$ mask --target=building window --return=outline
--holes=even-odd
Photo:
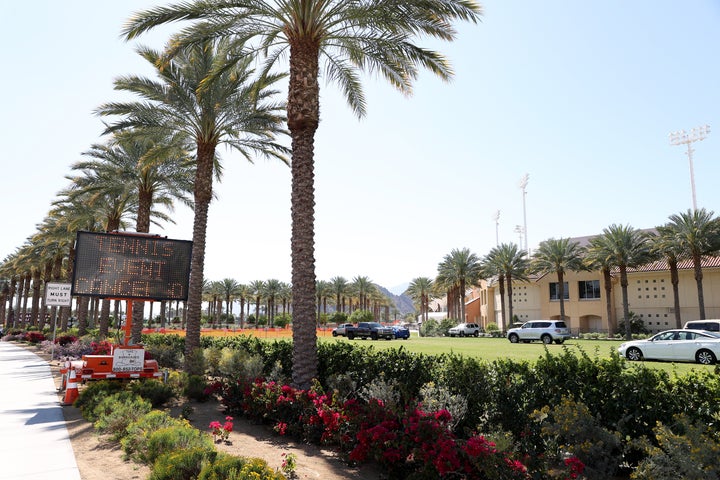
[[[600,280],[591,280],[589,281],[578,281],[579,293],[579,299],[601,299]]]
[[[553,282],[549,284],[550,290],[550,300],[560,300],[559,293],[559,282]],[[568,281],[563,283],[564,292],[563,296],[565,300],[569,300],[569,292]]]

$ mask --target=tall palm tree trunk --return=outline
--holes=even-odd
[[[185,354],[185,372],[192,374],[200,374],[204,372],[194,371],[198,364],[194,359],[200,346],[201,316],[203,278],[208,212],[212,194],[213,164],[215,152],[215,145],[198,143],[194,198],[195,211],[194,218],[191,268],[188,299]]]
[[[319,46],[314,40],[306,39],[302,41],[291,42],[289,87],[287,108],[288,124],[292,140],[292,165],[291,211],[292,227],[291,238],[293,317],[293,382],[298,388],[308,389],[313,379],[317,377],[317,341],[314,316],[315,290],[314,225],[314,136],[319,124],[319,99],[318,68]]]
[[[565,320],[565,314],[564,293],[565,295],[564,286],[564,272],[558,271],[557,275],[558,281],[558,289],[560,304],[560,320]]]
[[[507,283],[507,295],[508,303],[507,301],[508,309],[508,326],[511,325],[514,320],[513,313],[512,285],[512,276],[508,273],[506,277]]]
[[[612,320],[613,316],[612,307],[612,300],[611,296],[612,292],[612,280],[609,267],[604,267],[602,271],[604,282],[605,295],[606,309],[607,320],[608,326],[608,336],[609,338],[613,336],[613,332],[615,328],[614,322]]]
[[[623,264],[620,268],[621,276],[621,287],[623,306],[623,313],[625,324],[625,330],[626,340],[630,341],[632,337],[631,325],[629,312],[628,289],[628,285],[627,272],[626,268]]]
[[[703,320],[706,318],[705,313],[704,297],[703,284],[703,276],[701,264],[701,257],[698,255],[693,255],[694,270],[697,287],[698,302],[699,310],[699,319]]]
[[[44,317],[39,324],[38,319],[40,304],[41,275],[42,271],[38,268],[34,268],[32,276],[32,288],[33,292],[32,296],[31,311],[30,318],[31,316],[31,324],[39,327],[41,332],[43,326],[41,323],[44,323]]]
[[[500,301],[501,305],[501,316],[503,323],[503,331],[507,332],[509,325],[506,315],[504,296],[505,290],[505,286],[504,275],[500,275],[498,279],[499,285]]]
[[[676,324],[676,328],[681,328],[681,315],[680,308],[679,285],[679,276],[677,264],[677,260],[674,259],[668,262],[670,270],[671,282],[673,290],[673,299],[675,318]]]

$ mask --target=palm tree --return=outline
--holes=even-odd
[[[597,249],[595,253],[605,259],[607,264],[619,269],[623,306],[623,314],[625,325],[626,340],[632,339],[630,320],[628,289],[627,268],[635,268],[647,263],[651,256],[649,238],[647,234],[631,227],[613,224],[603,230],[601,238],[596,241]]]
[[[459,299],[460,313],[460,321],[465,322],[465,302],[466,290],[469,286],[473,285],[480,279],[482,272],[482,268],[481,263],[477,256],[466,248],[461,249],[453,249],[450,254],[446,255],[438,266],[438,274],[435,282],[443,287],[449,293],[448,306],[448,310],[450,313],[451,303],[457,305],[456,301],[451,302],[451,299],[455,300]],[[449,294],[453,291],[453,295]],[[453,312],[457,311],[453,308]]]
[[[182,135],[167,136],[157,132],[130,129],[122,133],[116,133],[106,145],[95,144],[85,154],[91,159],[74,163],[72,169],[83,171],[85,175],[76,180],[86,192],[100,192],[109,188],[115,191],[127,191],[129,196],[135,196],[136,210],[136,232],[150,233],[150,224],[158,221],[174,223],[170,216],[155,209],[155,205],[161,205],[171,213],[176,200],[192,208],[192,201],[189,195],[193,188],[192,183],[195,175],[193,163],[186,150],[186,142]],[[141,338],[144,303],[136,300],[133,304],[133,317],[131,339],[133,343],[139,343]]]
[[[292,298],[292,287],[289,283],[281,282],[281,285],[278,297],[282,302],[283,309],[282,312],[284,314],[291,308]]]
[[[268,327],[274,327],[274,319],[276,311],[276,300],[280,295],[282,288],[282,282],[276,279],[269,279],[264,283],[263,294],[267,304]]]
[[[657,235],[651,235],[651,251],[656,257],[663,258],[667,262],[670,272],[670,277],[673,290],[673,297],[676,328],[681,328],[682,324],[680,308],[679,283],[679,273],[678,264],[681,258],[686,255],[683,249],[679,244],[675,236],[675,232],[673,228],[666,226],[656,227]]]
[[[255,300],[255,321],[256,326],[259,325],[260,307],[261,300],[263,296],[265,288],[265,283],[260,280],[254,280],[249,285],[249,289]]]
[[[606,310],[608,330],[608,338],[612,337],[616,327],[613,321],[612,300],[612,278],[611,271],[613,267],[613,261],[611,253],[612,247],[606,244],[607,238],[603,236],[596,236],[591,238],[585,254],[584,261],[587,268],[591,270],[600,270],[603,277],[603,285],[605,292]]]
[[[130,128],[151,129],[173,135],[182,132],[191,140],[196,148],[194,190],[194,203],[195,207],[191,269],[188,300],[188,320],[186,329],[185,368],[190,374],[197,363],[192,360],[200,346],[201,287],[203,278],[208,211],[213,194],[212,187],[213,178],[220,174],[217,151],[218,145],[224,144],[238,151],[249,161],[252,153],[284,160],[284,148],[275,143],[275,136],[283,131],[281,125],[280,105],[268,100],[276,93],[269,88],[278,76],[264,77],[256,82],[251,82],[250,58],[230,60],[233,45],[229,41],[221,40],[215,42],[208,41],[179,51],[170,61],[160,53],[147,48],[140,48],[139,53],[155,67],[159,82],[133,75],[115,80],[115,88],[133,93],[142,98],[143,102],[111,103],[101,106],[97,111],[102,115],[119,115],[123,118],[108,127],[107,132],[120,131]]]
[[[71,181],[71,185],[60,193],[76,203],[84,203],[94,210],[99,217],[103,218],[103,225],[100,230],[110,232],[124,229],[133,212],[137,211],[137,197],[134,193],[133,186],[121,181],[116,177],[99,175],[89,168],[78,168],[82,173],[74,176],[65,176]],[[109,325],[110,299],[103,299],[99,325],[99,338],[107,338],[109,331]]]
[[[369,300],[370,296],[375,289],[375,286],[369,278],[365,276],[356,276],[352,281],[351,288],[358,297],[359,309],[364,310],[369,310]]]
[[[404,293],[409,296],[417,303],[419,312],[421,316],[422,322],[426,322],[428,320],[429,300],[433,287],[433,280],[427,277],[417,277],[411,281]]]
[[[244,284],[240,284],[237,289],[237,294],[240,304],[240,316],[239,320],[240,322],[240,329],[244,328],[245,322],[245,304],[248,303],[248,312],[249,310],[249,301],[251,294],[250,288]]]
[[[331,287],[336,300],[336,312],[340,312],[344,311],[344,298],[348,293],[349,285],[347,281],[344,277],[340,276],[336,276],[330,279]]]
[[[673,232],[677,246],[686,252],[693,262],[695,279],[696,280],[700,320],[706,319],[705,312],[703,284],[702,257],[716,254],[720,249],[720,219],[714,217],[714,213],[703,209],[699,209],[669,216],[670,222],[665,226]]]
[[[358,73],[364,70],[379,73],[403,93],[410,94],[420,66],[446,80],[451,78],[452,70],[446,59],[437,52],[416,46],[413,41],[424,36],[449,41],[457,36],[452,23],[456,20],[478,22],[481,8],[472,0],[426,0],[419,2],[372,0],[361,2],[349,0],[262,0],[213,2],[194,0],[167,7],[157,7],[137,14],[128,22],[123,32],[128,40],[162,24],[185,20],[200,20],[183,30],[182,42],[186,43],[217,36],[232,36],[254,53],[264,55],[266,72],[285,58],[289,58],[288,125],[292,139],[292,226],[291,241],[294,314],[293,333],[293,381],[298,387],[309,388],[313,378],[317,377],[317,336],[314,319],[315,286],[314,237],[314,137],[320,122],[320,92],[318,80],[323,59],[325,78],[339,84],[351,108],[359,117],[365,114],[365,101]]]
[[[567,238],[556,239],[552,238],[540,243],[538,248],[533,255],[531,263],[531,268],[534,272],[542,274],[549,274],[554,273],[557,275],[558,287],[558,294],[560,305],[560,319],[565,321],[564,295],[565,297],[564,277],[565,273],[571,271],[583,271],[586,267],[583,261],[584,251],[578,242],[572,242]]]
[[[230,278],[226,278],[216,283],[222,295],[225,302],[226,306],[225,310],[228,315],[232,315],[232,304],[239,294],[239,290],[241,286],[241,284],[235,280]]]
[[[321,280],[317,282],[316,288],[317,304],[317,325],[320,326],[321,314],[321,307],[325,308],[324,309],[324,313],[327,313],[327,299],[332,293],[332,285],[330,282]]]
[[[529,266],[528,260],[526,256],[527,252],[514,243],[508,244],[504,243],[493,248],[485,258],[482,263],[482,268],[485,275],[498,277],[501,302],[501,312],[505,329],[509,328],[513,321],[513,307],[512,288],[513,279],[520,281],[528,281],[527,273]],[[507,293],[508,316],[505,316],[505,302],[503,298],[505,287],[507,285]]]

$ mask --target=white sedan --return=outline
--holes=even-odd
[[[689,329],[678,329],[661,332],[647,339],[625,342],[618,349],[620,354],[630,360],[636,361],[645,359],[695,362],[706,365],[714,364],[720,356],[720,335],[706,331]]]

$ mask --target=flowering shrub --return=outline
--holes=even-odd
[[[55,343],[60,346],[66,346],[78,341],[78,337],[77,337],[73,335],[61,335],[56,338]]]
[[[112,350],[112,345],[109,341],[103,340],[104,341],[91,342],[90,346],[92,349],[91,355],[109,355]]]
[[[291,453],[282,453],[283,461],[282,459],[281,469],[284,474],[289,478],[294,478],[296,475],[297,458],[295,454]]]
[[[444,409],[432,413],[415,408],[397,413],[380,399],[370,398],[365,401],[352,399],[341,402],[335,395],[326,395],[317,383],[310,390],[301,390],[275,382],[259,379],[249,384],[241,381],[210,385],[214,392],[219,392],[223,403],[231,411],[269,422],[278,434],[292,436],[304,441],[336,445],[354,462],[374,461],[386,468],[393,478],[403,478],[411,474],[416,478],[438,478],[455,474],[468,479],[529,479],[525,466],[515,458],[496,449],[494,444],[477,435],[465,440],[457,439],[451,431],[452,415]]]
[[[80,359],[84,355],[90,354],[93,350],[89,342],[81,339],[65,344],[59,343],[53,344],[51,340],[46,340],[40,344],[40,348],[47,353],[54,351],[56,359],[57,358]]]
[[[229,435],[233,430],[233,417],[229,416],[225,416],[225,423],[221,424],[219,421],[214,421],[210,423],[209,427],[213,436],[214,442],[228,442]]]
[[[358,444],[350,454],[350,458],[357,461],[372,459],[384,467],[395,476],[401,478],[411,473],[418,478],[439,478],[451,475],[469,479],[525,479],[530,478],[524,465],[520,462],[497,450],[494,443],[486,440],[483,436],[475,435],[464,441],[456,438],[449,429],[452,419],[448,411],[424,412],[415,408],[408,411],[404,417],[386,421],[362,430],[358,434]]]
[[[45,335],[40,332],[32,331],[27,331],[23,336],[23,340],[29,343],[33,344],[37,344],[41,342],[46,340]]]

